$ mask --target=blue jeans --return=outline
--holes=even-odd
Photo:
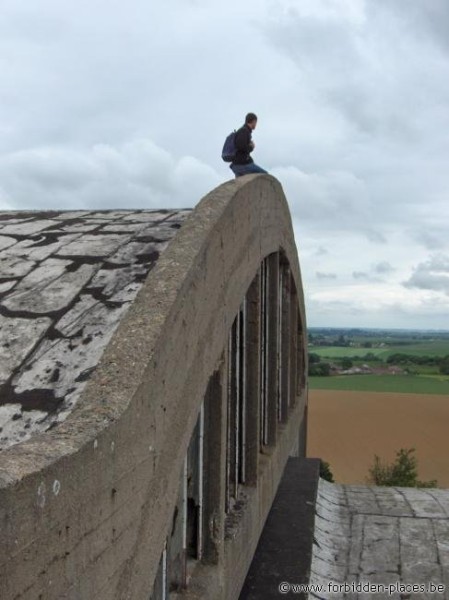
[[[236,177],[242,176],[247,174],[262,173],[266,173],[268,172],[254,163],[245,164],[241,165],[232,163],[230,166]]]

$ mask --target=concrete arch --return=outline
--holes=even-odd
[[[231,181],[213,190],[200,202],[149,275],[144,286],[119,327],[73,413],[56,428],[9,449],[0,455],[0,522],[4,532],[0,558],[1,569],[0,594],[1,598],[90,599],[148,599],[178,492],[179,473],[211,375],[219,369],[233,319],[264,258],[280,250],[289,265],[296,288],[300,328],[305,333],[306,326],[301,277],[289,210],[280,184],[271,176],[252,176]],[[236,598],[289,452],[298,452],[298,429],[304,421],[307,388],[304,376],[299,400],[276,448],[266,457],[260,484],[255,493],[261,500],[249,517],[252,538],[246,549],[247,559],[231,586],[222,580],[207,597]],[[235,567],[230,549],[223,548],[221,578]],[[302,366],[306,369],[305,342],[301,352]]]

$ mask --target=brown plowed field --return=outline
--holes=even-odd
[[[439,487],[449,488],[449,396],[346,391],[311,390],[309,394],[308,425],[308,456],[321,458],[329,462],[336,481],[342,483],[364,483],[375,454],[390,462],[395,458],[395,452],[401,448],[415,447],[418,461],[418,475],[421,480],[437,479]]]

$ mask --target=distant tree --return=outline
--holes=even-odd
[[[336,340],[334,341],[333,345],[339,347],[345,347],[349,346],[349,342],[343,334],[340,334]]]
[[[387,359],[387,363],[390,364],[406,364],[410,362],[410,356],[406,354],[400,353],[395,353],[390,355]]]
[[[327,461],[320,460],[320,477],[323,479],[332,483],[334,482],[334,478],[331,470],[330,465]]]
[[[309,364],[313,364],[318,363],[321,361],[321,357],[316,353],[309,353],[308,357],[309,361]]]
[[[362,347],[367,348],[372,348],[372,343],[373,342],[367,341],[362,344]]]
[[[309,367],[308,372],[309,376],[329,376],[330,374],[330,364],[321,362],[320,363],[310,364],[309,362]]]
[[[394,462],[390,464],[382,462],[379,456],[375,455],[374,459],[374,463],[369,469],[369,476],[367,479],[368,483],[375,485],[382,486],[416,487],[429,488],[437,487],[437,481],[433,480],[425,482],[418,479],[417,464],[417,460],[414,454],[416,448],[405,449],[401,448],[396,454],[396,458]]]
[[[441,360],[439,366],[439,372],[444,375],[449,375],[449,356],[447,356],[442,359]]]
[[[368,352],[363,356],[363,360],[367,361],[371,361],[378,360],[378,357],[372,352]]]
[[[344,370],[352,368],[353,364],[353,361],[348,357],[344,357],[341,361],[341,365]]]

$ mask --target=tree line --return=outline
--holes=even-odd
[[[432,366],[438,369],[439,373],[445,375],[449,375],[449,354],[443,357],[427,355],[413,355],[402,353],[395,353],[390,355],[385,361],[371,352],[369,352],[362,356],[342,357],[335,361],[344,369],[350,369],[353,365],[355,361],[359,361],[383,363],[390,365],[398,365],[406,368],[412,366]],[[310,376],[326,376],[330,375],[331,369],[331,363],[324,361],[318,353],[309,353],[309,367],[308,372]]]

